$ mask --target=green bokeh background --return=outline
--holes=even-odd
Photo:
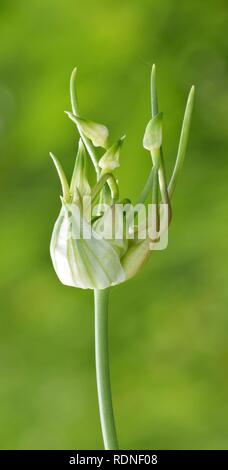
[[[76,151],[75,129],[62,111],[69,108],[69,76],[74,65],[79,67],[78,86],[82,114],[110,126],[113,139],[127,132],[118,174],[122,196],[136,200],[150,167],[150,158],[142,147],[142,136],[149,117],[149,79],[151,64],[157,62],[159,104],[164,113],[164,151],[169,175],[174,162],[185,101],[192,82],[196,87],[196,99],[190,143],[184,169],[173,202],[174,215],[167,250],[154,252],[144,270],[131,281],[112,289],[110,316],[110,355],[113,396],[120,443],[122,448],[217,449],[228,448],[228,357],[227,222],[228,200],[227,188],[228,152],[227,120],[228,98],[228,45],[227,34],[228,12],[227,1],[131,0],[82,1],[72,0],[0,0],[0,141],[1,240],[0,273],[1,289],[0,308],[0,449],[81,449],[102,448],[95,382],[92,292],[62,286],[54,273],[49,256],[49,242],[53,225],[60,207],[60,186],[48,155],[50,149],[60,157],[67,174],[71,173]]]

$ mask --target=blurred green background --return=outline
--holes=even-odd
[[[228,48],[227,33],[228,11],[227,1],[115,0],[81,2],[74,0],[0,0],[0,142],[1,240],[0,273],[1,283],[0,314],[0,449],[87,449],[102,448],[95,383],[92,292],[62,286],[55,275],[49,256],[49,240],[60,206],[60,185],[48,154],[51,149],[60,158],[67,173],[71,173],[76,151],[75,128],[62,111],[69,108],[69,76],[75,64],[79,67],[78,86],[81,110],[84,116],[107,124],[112,130],[113,139],[127,132],[118,174],[122,196],[136,200],[150,168],[150,158],[142,147],[142,136],[150,115],[149,98],[149,80],[151,64],[157,63],[159,104],[164,113],[165,127],[164,152],[169,175],[174,163],[184,106],[190,86],[196,85],[196,101],[190,143],[183,173],[179,181],[173,204],[174,214],[167,251],[154,252],[144,270],[133,280],[112,290],[110,317],[110,352],[112,384],[117,425],[122,448],[215,449],[228,448],[228,356],[227,223],[228,199],[227,189],[228,151],[227,119],[228,99]]]

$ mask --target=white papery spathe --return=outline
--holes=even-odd
[[[126,277],[117,252],[109,241],[101,238],[93,229],[89,223],[81,215],[77,207],[72,204],[64,204],[54,227],[51,241],[50,250],[53,265],[57,275],[62,283],[66,285],[88,289],[103,289],[120,283],[125,281]]]

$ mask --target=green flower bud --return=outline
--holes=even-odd
[[[125,273],[126,280],[127,280],[135,276],[142,268],[148,259],[150,254],[150,250],[149,243],[150,243],[149,238],[146,238],[146,239],[142,241],[137,244],[133,244],[129,249],[122,259],[122,266]]]
[[[160,148],[162,144],[162,118],[163,114],[159,113],[154,117],[150,120],[146,128],[143,140],[143,144],[144,148],[150,151],[156,150]]]
[[[134,276],[142,267],[148,258],[151,249],[156,249],[156,244],[167,229],[171,219],[171,205],[170,200],[176,185],[176,181],[185,157],[192,113],[194,94],[194,88],[191,89],[188,99],[183,122],[175,167],[169,185],[167,182],[162,150],[162,114],[158,113],[157,98],[155,86],[155,70],[153,66],[151,85],[152,109],[152,118],[147,125],[143,141],[144,147],[151,152],[152,160],[152,167],[148,178],[136,206],[131,206],[129,199],[125,199],[124,210],[119,199],[119,186],[112,172],[119,166],[120,149],[126,136],[120,139],[106,151],[99,162],[94,147],[100,146],[106,148],[108,135],[108,131],[106,127],[78,117],[78,107],[76,95],[71,85],[71,100],[73,113],[67,113],[77,126],[80,136],[78,151],[71,181],[70,186],[61,165],[55,156],[51,155],[59,176],[62,188],[62,205],[59,216],[55,224],[51,240],[50,251],[54,268],[59,279],[64,284],[85,289],[103,289],[121,283]],[[97,183],[91,188],[87,178],[86,169],[87,152],[96,170]],[[150,193],[154,211],[155,219],[146,212],[144,203]]]
[[[119,162],[120,150],[126,136],[124,135],[123,137],[119,139],[116,143],[111,146],[102,157],[99,162],[99,166],[102,170],[102,174],[110,172],[112,173],[114,170],[120,166]]]
[[[106,126],[94,122],[77,116],[73,114],[70,112],[66,112],[66,113],[69,117],[80,129],[87,138],[92,142],[95,147],[98,147],[107,148],[107,144],[109,133],[109,132]]]
[[[91,189],[87,178],[86,169],[86,154],[84,145],[81,139],[79,139],[78,150],[78,151],[71,181],[70,187],[70,191],[73,196],[76,190],[76,197],[78,191],[82,197],[90,194],[91,193]]]

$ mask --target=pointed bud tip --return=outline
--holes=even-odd
[[[58,168],[60,165],[58,160],[56,156],[51,152],[49,152],[49,154],[56,168]]]
[[[151,77],[155,79],[156,73],[156,66],[157,65],[153,64],[151,70]]]
[[[147,125],[146,128],[143,139],[143,144],[144,148],[150,151],[160,148],[162,144],[162,123],[163,113],[160,112],[153,117],[152,118]]]
[[[195,92],[195,87],[196,86],[192,85],[189,92],[188,99],[188,103],[191,102],[195,101],[194,100]]]
[[[71,76],[71,77],[75,77],[77,73],[77,67],[75,66],[72,71]]]

